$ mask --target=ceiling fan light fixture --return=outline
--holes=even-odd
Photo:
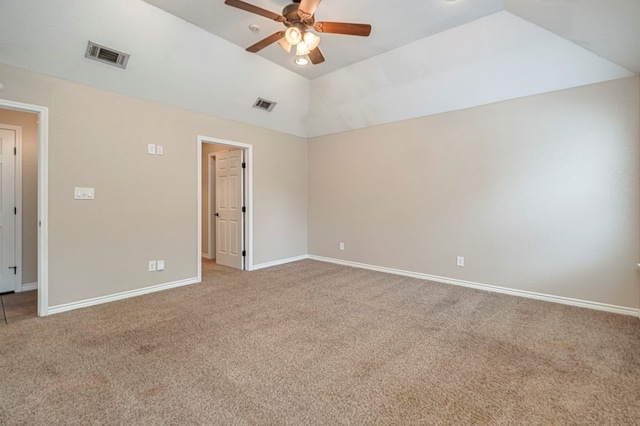
[[[304,66],[308,65],[309,62],[307,58],[303,56],[299,56],[301,57],[297,57],[294,61],[295,64],[299,66]]]
[[[295,56],[301,59],[294,60],[296,64],[302,66],[307,61],[314,65],[322,63],[326,60],[318,47],[321,38],[311,31],[326,34],[337,34],[366,37],[370,35],[372,27],[368,24],[341,22],[324,22],[315,20],[315,11],[321,0],[287,0],[292,2],[284,7],[281,14],[267,10],[242,0],[224,0],[225,4],[247,12],[267,18],[282,24],[285,28],[268,36],[246,48],[247,52],[256,53],[269,46],[278,42],[283,50],[290,54],[292,46],[296,46]],[[260,28],[256,25],[251,25],[250,30],[258,32]],[[433,0],[437,1],[451,1],[449,0]]]
[[[299,56],[304,56],[309,54],[310,52],[311,51],[307,45],[307,44],[302,42],[297,45],[296,51],[296,55]]]
[[[310,32],[306,32],[303,37],[304,42],[307,46],[310,51],[313,50],[318,47],[318,46],[320,42],[320,37]]]
[[[285,33],[285,38],[287,42],[291,45],[298,45],[302,39],[302,34],[300,29],[296,27],[292,26],[287,29]]]
[[[285,52],[290,53],[292,45],[285,39],[283,37],[278,43],[282,48]]]

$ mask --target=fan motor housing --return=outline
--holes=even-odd
[[[313,15],[307,19],[302,19],[298,13],[299,2],[295,2],[284,7],[282,14],[290,24],[295,24],[300,22],[308,26],[314,25],[315,20]]]

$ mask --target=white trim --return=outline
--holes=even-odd
[[[196,278],[191,278],[183,280],[156,285],[144,288],[127,291],[110,295],[93,298],[80,301],[63,304],[50,307],[48,312],[50,315],[78,309],[116,301],[151,293],[162,291],[178,287],[199,283],[201,281]]]
[[[38,290],[38,284],[37,282],[34,282],[30,283],[22,284],[21,289],[22,292]]]
[[[204,253],[204,251],[201,256],[202,258],[206,259],[210,259],[210,258],[208,253]]]
[[[432,281],[460,286],[498,293],[557,303],[626,315],[640,317],[640,309],[632,308],[559,296],[539,293],[529,291],[512,289],[503,287],[449,278],[377,266],[331,258],[309,255],[309,259],[359,268]]]
[[[23,103],[4,99],[0,99],[0,108],[8,109],[27,112],[38,114],[38,219],[39,223],[38,234],[38,316],[44,316],[48,315],[48,202],[48,119],[49,113],[47,107]]]
[[[255,271],[257,270],[271,267],[285,264],[302,260],[309,258],[309,255],[302,255],[300,256],[294,257],[276,260],[276,261],[267,262],[255,265],[254,265],[252,270]]]
[[[246,171],[246,178],[245,182],[246,188],[246,214],[245,219],[247,228],[246,241],[246,248],[247,254],[245,262],[245,269],[249,271],[253,270],[253,146],[249,144],[237,142],[205,136],[198,135],[197,140],[197,256],[196,260],[197,264],[197,277],[200,281],[202,277],[202,267],[201,263],[202,253],[202,143],[206,143],[222,145],[243,149],[245,153]]]

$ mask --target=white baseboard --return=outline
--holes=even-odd
[[[38,289],[38,284],[37,282],[34,282],[30,283],[22,284],[21,290],[22,292],[29,291],[33,291]]]
[[[280,265],[297,261],[307,259],[310,257],[307,255],[303,255],[274,261],[263,263],[257,265],[253,265],[253,267],[249,270],[252,271],[267,268]]]
[[[188,279],[182,280],[148,287],[95,298],[49,307],[48,311],[48,315],[60,313],[81,308],[93,306],[101,304],[129,298],[183,286],[201,282],[196,278],[190,278]]]
[[[365,264],[337,259],[312,255],[308,255],[309,259],[381,272],[444,283],[498,293],[522,297],[574,306],[632,316],[640,317],[640,310],[627,307],[564,297],[508,288],[437,276]]]
[[[202,253],[202,258],[209,259],[210,259],[209,254],[207,253]]]

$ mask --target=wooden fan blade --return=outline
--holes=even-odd
[[[315,22],[314,29],[319,32],[340,34],[360,36],[369,36],[371,31],[371,25],[367,24],[348,23],[338,22]]]
[[[259,15],[266,17],[275,21],[281,22],[285,22],[286,18],[283,16],[267,10],[239,0],[225,0],[225,4],[234,7]]]
[[[301,19],[307,19],[311,17],[315,12],[321,0],[301,0],[301,1],[298,7],[298,13]]]
[[[278,41],[284,37],[285,33],[282,31],[273,34],[261,40],[253,45],[246,48],[246,51],[253,53],[255,53],[272,44],[273,43]]]
[[[319,48],[315,48],[315,49],[311,51],[308,55],[309,58],[314,65],[317,64],[324,62],[325,60]]]

